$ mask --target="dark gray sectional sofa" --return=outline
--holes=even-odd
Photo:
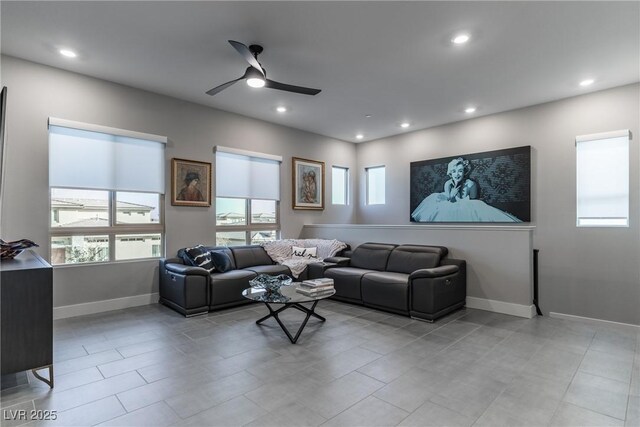
[[[342,256],[328,258],[321,262],[308,265],[308,278],[327,277],[334,279],[336,294],[331,298],[430,321],[434,320],[464,305],[466,296],[466,261],[447,258],[448,248],[439,246],[400,245],[381,243],[365,243],[352,250],[343,251]],[[232,263],[230,271],[210,273],[203,268],[189,265],[183,249],[178,252],[178,257],[160,260],[160,302],[187,316],[201,314],[214,310],[252,302],[242,296],[242,290],[250,286],[248,282],[260,274],[278,275],[283,274],[292,275],[288,267],[274,263],[261,246],[251,245],[234,247],[207,247],[207,251],[221,251],[228,255]],[[297,279],[303,281],[307,276]]]
[[[213,310],[251,302],[242,296],[242,290],[249,287],[249,282],[259,274],[279,275],[284,274],[291,275],[290,269],[286,266],[275,264],[262,247],[257,245],[233,247],[206,247],[207,251],[218,251],[226,253],[231,260],[232,270],[225,272],[215,272],[210,273],[204,268],[189,265],[183,249],[178,252],[178,256],[174,258],[161,259],[159,271],[160,279],[159,291],[160,295],[160,302],[187,316],[197,315]]]
[[[344,301],[363,305],[420,319],[432,321],[454,310],[464,306],[466,297],[466,261],[447,258],[448,248],[439,246],[400,245],[381,243],[365,243],[353,250],[350,257],[336,257],[326,260],[322,275],[334,279],[336,293],[332,298]]]

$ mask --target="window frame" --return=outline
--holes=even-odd
[[[245,232],[245,245],[251,245],[251,232],[270,231],[276,231],[276,239],[280,238],[281,227],[280,220],[280,200],[272,200],[275,204],[275,223],[253,223],[252,221],[251,200],[269,200],[267,199],[255,199],[235,197],[215,197],[216,209],[217,207],[218,199],[226,199],[245,200],[245,216],[247,220],[246,224],[236,225],[217,224],[217,216],[216,219],[215,240],[217,246],[217,234],[220,232]]]
[[[348,167],[332,165],[332,171],[331,204],[337,206],[348,206],[350,203],[349,182],[350,180],[350,171]],[[344,203],[334,203],[333,200],[334,187],[335,183],[333,179],[333,169],[339,169],[344,171],[345,176],[344,189],[345,199]]]
[[[51,239],[55,237],[65,237],[82,236],[89,237],[99,235],[108,235],[109,255],[107,261],[101,261],[74,263],[51,264],[55,267],[83,266],[92,265],[101,265],[105,264],[154,260],[164,257],[165,253],[165,227],[164,194],[159,193],[139,192],[146,194],[157,194],[159,198],[159,223],[147,224],[118,224],[116,219],[117,211],[116,201],[119,190],[113,190],[67,187],[49,187],[49,236],[48,249],[50,262],[52,257],[51,244]],[[108,201],[109,225],[100,227],[53,227],[51,223],[51,213],[52,191],[54,189],[87,190],[105,191],[109,193]],[[160,234],[160,255],[153,257],[135,258],[116,260],[116,236],[136,235],[138,234]],[[135,191],[123,191],[131,193]]]
[[[378,165],[376,166],[365,167],[365,186],[366,184],[365,191],[365,203],[367,206],[386,205],[386,165]],[[370,200],[369,187],[370,189],[370,178],[369,171],[373,169],[380,169],[380,168],[384,170],[385,175],[384,179],[384,183],[385,195],[384,202],[380,203],[371,203]]]

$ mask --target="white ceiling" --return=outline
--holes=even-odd
[[[365,141],[468,118],[463,109],[471,104],[479,107],[475,117],[640,81],[640,2],[128,2],[1,2],[1,45],[2,53],[280,124],[352,142],[357,132],[363,132]],[[266,89],[251,89],[242,81],[213,97],[204,94],[208,89],[241,76],[248,65],[226,41],[230,39],[263,45],[265,50],[259,59],[273,81],[322,89],[318,96],[307,96]],[[454,46],[449,40],[459,31],[469,32],[473,38],[465,46]],[[79,57],[71,60],[57,54],[62,46],[77,50]],[[597,82],[584,89],[577,82],[590,76]],[[278,114],[274,108],[281,103],[292,109],[288,114]],[[407,131],[397,125],[406,119],[412,124]]]

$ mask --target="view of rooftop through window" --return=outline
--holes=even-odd
[[[246,199],[220,198],[216,198],[216,225],[243,225],[247,223],[247,212]],[[251,199],[251,223],[276,223],[276,202],[272,200],[259,200]]]
[[[109,226],[109,191],[51,188],[51,227],[92,227]],[[159,223],[159,194],[142,193],[116,192],[116,222],[120,224],[134,224]]]
[[[50,210],[52,231],[57,230],[51,237],[51,264],[70,264],[92,262],[105,262],[110,260],[110,239],[115,245],[113,259],[122,260],[155,257],[162,256],[162,234],[160,230],[147,228],[160,226],[160,194],[60,188],[51,188],[51,205]],[[129,226],[128,234],[119,233],[110,238],[109,233],[113,233],[118,226]],[[115,200],[115,218],[111,218],[110,200],[113,196]],[[141,227],[139,233],[131,234],[130,226]]]

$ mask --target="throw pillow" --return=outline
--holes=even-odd
[[[292,246],[292,258],[316,258],[317,256],[317,247],[314,247],[308,248]]]
[[[210,254],[212,262],[216,270],[222,273],[232,270],[233,268],[231,260],[228,254],[224,252],[218,251],[211,251]]]
[[[211,259],[210,253],[205,249],[203,245],[198,245],[191,248],[186,248],[184,252],[189,258],[191,262],[194,266],[198,266],[206,269],[210,273],[214,271],[215,267]]]

